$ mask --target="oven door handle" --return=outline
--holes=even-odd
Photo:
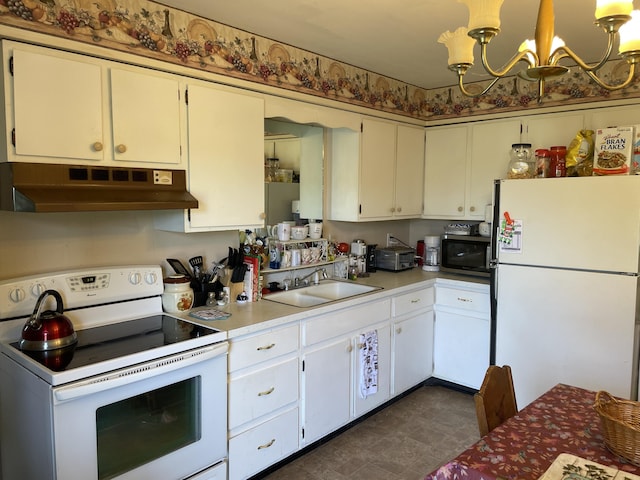
[[[105,390],[126,385],[167,373],[199,363],[227,354],[228,348],[227,342],[222,342],[217,344],[170,356],[95,377],[88,380],[77,382],[66,386],[55,388],[53,393],[57,401],[62,402],[101,392]]]

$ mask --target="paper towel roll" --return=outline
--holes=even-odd
[[[493,205],[489,204],[485,206],[484,218],[484,222],[491,223],[493,218]]]

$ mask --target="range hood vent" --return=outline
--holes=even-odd
[[[186,189],[186,172],[181,170],[172,170],[73,165],[27,163],[0,163],[0,209],[4,210],[26,212],[64,212],[183,209],[198,208],[198,202]]]

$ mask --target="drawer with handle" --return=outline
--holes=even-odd
[[[419,310],[430,307],[433,307],[435,294],[434,293],[434,287],[428,287],[422,289],[396,296],[392,300],[392,315],[396,317]]]
[[[436,286],[436,308],[440,306],[466,310],[481,313],[490,313],[490,301],[488,288],[486,292],[439,286]]]
[[[297,323],[286,327],[272,330],[256,335],[249,337],[231,341],[231,345],[229,353],[229,371],[233,372],[254,365],[277,358],[278,357],[298,350],[299,342],[299,328]]]

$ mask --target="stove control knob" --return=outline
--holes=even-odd
[[[34,297],[38,298],[46,289],[44,285],[40,283],[35,283],[31,288],[31,293]]]
[[[149,272],[145,274],[145,280],[148,285],[154,285],[156,284],[158,280],[157,275],[155,272]]]
[[[19,303],[23,300],[25,299],[25,291],[21,288],[17,287],[10,291],[9,296],[12,302],[15,303]]]
[[[138,285],[141,283],[142,279],[142,277],[140,273],[138,272],[134,272],[129,275],[129,279],[130,283],[134,285]]]

